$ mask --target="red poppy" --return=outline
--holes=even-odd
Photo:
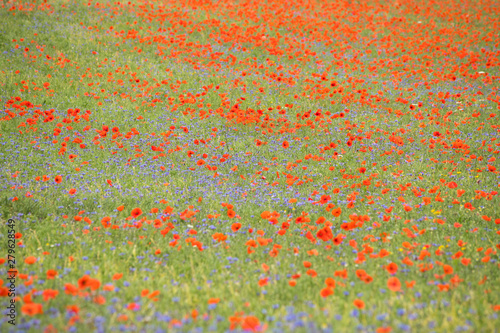
[[[333,208],[331,212],[333,216],[337,217],[341,215],[342,211],[343,210],[339,207],[338,207],[334,209]]]
[[[317,276],[317,272],[315,270],[311,269],[308,269],[306,273],[312,277],[315,278]]]
[[[328,195],[322,195],[320,199],[321,204],[324,204],[330,201],[331,199],[332,198]]]
[[[79,279],[78,282],[78,288],[80,289],[84,289],[90,286],[91,282],[91,277],[89,275],[85,275]]]
[[[71,284],[67,283],[64,285],[65,291],[65,293],[71,295],[77,295],[78,293],[78,288]]]
[[[122,278],[123,277],[123,273],[115,273],[112,278],[114,280],[118,280]]]
[[[44,301],[49,301],[47,300],[53,299],[59,294],[59,290],[47,289],[43,291],[43,297]]]
[[[110,220],[111,222],[111,218],[108,216],[104,217],[101,221],[101,225],[102,224],[104,228],[109,228],[111,225]]]
[[[56,176],[55,179],[56,184],[57,183],[61,183],[62,181],[62,176]]]
[[[237,232],[241,227],[241,224],[239,223],[233,223],[231,227],[231,229],[233,232]]]
[[[37,261],[36,257],[32,256],[29,256],[25,258],[25,263],[29,265],[31,265],[33,264]]]
[[[325,298],[329,296],[334,294],[334,289],[330,287],[326,287],[322,289],[320,293],[321,297]],[[290,282],[292,282],[291,280]]]
[[[231,209],[227,211],[227,214],[229,218],[234,218],[236,215],[236,213],[232,210]]]
[[[361,299],[357,299],[353,301],[353,303],[357,308],[361,309],[365,308],[365,304],[364,301],[360,300]]]
[[[241,324],[241,327],[245,330],[254,332],[259,331],[260,326],[260,322],[258,318],[254,316],[248,316],[244,318]]]
[[[366,283],[367,284],[371,283],[373,281],[373,277],[369,275],[365,275],[367,276],[363,277],[362,281]]]
[[[329,277],[325,279],[325,283],[328,287],[333,288],[335,288],[336,284],[335,280],[333,278]]]
[[[46,274],[48,280],[49,279],[54,279],[58,274],[59,273],[55,270],[51,269],[49,269]]]
[[[131,212],[131,216],[135,218],[136,218],[142,214],[143,213],[141,209],[139,208],[134,208]]]
[[[289,149],[289,145],[288,141],[285,140],[285,142],[284,140],[282,144],[283,148],[287,149],[288,147]]]
[[[32,303],[25,303],[21,308],[21,312],[27,315],[32,316],[38,314],[43,314],[43,308],[42,304]]]
[[[343,235],[341,234],[337,235],[334,239],[333,237],[333,241],[334,245],[340,245],[342,243],[343,239]]]
[[[365,270],[361,269],[357,269],[359,270],[356,270],[356,275],[359,279],[363,279],[367,274]]]
[[[396,277],[392,277],[387,280],[387,287],[392,291],[396,292],[400,290],[401,288],[401,284],[400,280]]]
[[[398,269],[398,265],[392,262],[391,264],[390,262],[390,264],[386,266],[386,270],[392,275],[396,273]]]
[[[404,210],[408,212],[413,210],[413,208],[407,205],[404,205]]]

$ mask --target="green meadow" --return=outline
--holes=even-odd
[[[495,1],[305,1],[213,0],[75,1],[52,0],[29,2],[5,0],[0,5],[0,257],[0,331],[5,332],[292,332],[497,332],[500,327],[500,198],[499,44],[500,13]]]

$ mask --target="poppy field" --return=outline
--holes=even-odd
[[[349,0],[334,1],[190,0],[73,1],[53,0],[30,2],[7,0],[0,3],[0,275],[0,332],[83,332],[229,332],[497,332],[500,328],[500,70],[500,8],[497,1]]]

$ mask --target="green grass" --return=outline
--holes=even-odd
[[[0,10],[0,102],[4,111],[0,119],[0,209],[2,253],[0,299],[5,307],[11,298],[6,293],[8,264],[8,219],[13,219],[18,237],[15,252],[17,310],[15,327],[2,316],[1,331],[81,330],[170,331],[250,331],[253,316],[259,320],[255,331],[440,331],[494,332],[499,326],[499,244],[498,83],[498,19],[490,5],[452,2],[436,7],[423,2],[400,4],[345,2],[294,4],[249,2],[189,3],[146,1],[91,3],[48,1],[29,11],[29,4],[10,2]],[[397,263],[400,291],[389,290],[387,264]],[[344,235],[340,245],[318,239],[317,231],[330,224],[333,236]],[[100,281],[96,291],[77,283],[85,275]],[[337,281],[332,296],[321,297],[327,277]],[[370,218],[349,231],[346,227],[357,215]],[[279,213],[276,224],[260,216],[266,211]],[[364,269],[374,280],[366,284],[355,273]],[[153,299],[141,296],[144,289],[161,292]],[[336,217],[321,197],[342,210]],[[29,313],[33,303],[42,305],[43,313]],[[218,232],[228,237],[222,243],[213,238]],[[47,279],[47,270],[57,270],[55,279]],[[354,300],[363,300],[365,308],[357,309]],[[143,210],[139,216],[131,217],[134,207]],[[58,292],[54,299],[45,299],[51,290]],[[232,231],[233,223],[241,223],[241,230]],[[100,223],[107,216],[113,228]],[[229,217],[227,203],[237,216]],[[68,284],[78,287],[71,295]],[[310,219],[297,224],[298,216]],[[443,273],[448,264],[454,273]],[[347,279],[337,274],[346,269]],[[260,245],[251,249],[250,239]],[[67,109],[80,109],[77,116]]]

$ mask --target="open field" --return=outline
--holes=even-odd
[[[500,91],[500,8],[497,1],[350,0],[330,1],[187,0],[75,1],[50,0],[33,3],[6,1],[0,4],[0,273],[0,332],[83,332],[87,331],[168,332],[244,331],[249,332],[496,332],[500,331]]]

